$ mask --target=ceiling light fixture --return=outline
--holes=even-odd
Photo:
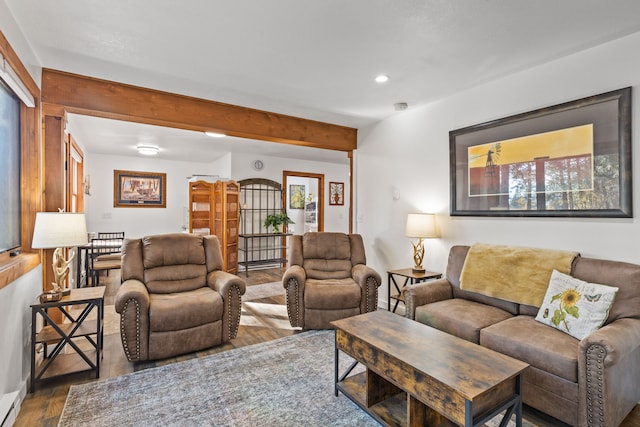
[[[138,145],[136,148],[138,152],[139,153],[145,155],[157,155],[160,150],[159,147],[155,146],[147,145]]]
[[[391,78],[387,75],[382,74],[375,77],[375,81],[378,83],[384,83],[388,81]]]
[[[223,133],[215,132],[208,131],[204,134],[210,137],[217,138],[221,138],[226,136],[227,135]]]

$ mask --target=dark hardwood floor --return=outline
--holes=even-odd
[[[284,295],[243,302],[242,320],[237,337],[230,343],[210,349],[159,361],[131,363],[127,361],[122,348],[119,334],[109,334],[104,336],[104,348],[99,379],[94,378],[94,373],[79,373],[38,383],[34,393],[27,393],[14,426],[38,426],[53,427],[57,425],[71,385],[92,382],[162,365],[200,357],[248,345],[264,342],[298,333],[289,326],[286,313]],[[248,278],[243,273],[239,276],[246,280],[248,286],[280,281],[285,269],[250,270]],[[106,285],[105,305],[112,305],[120,282],[119,272],[113,270],[108,277],[101,277],[101,284]],[[550,427],[558,425],[552,420],[547,419],[544,415],[525,407],[525,418],[541,427]],[[640,427],[640,405],[635,408],[622,425],[624,427]]]

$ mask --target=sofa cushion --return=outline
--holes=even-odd
[[[304,303],[306,308],[327,310],[328,309],[336,309],[355,308],[360,306],[361,296],[361,288],[352,278],[345,279],[336,279],[326,280],[306,279],[304,290]]]
[[[510,356],[520,360],[542,370],[572,382],[578,382],[578,348],[579,342],[576,338],[536,321],[532,316],[517,316],[489,326],[480,332],[480,345]]]
[[[510,313],[496,307],[462,299],[453,298],[416,307],[415,320],[427,325],[477,344],[479,341],[479,336],[480,330],[488,326],[512,317]]]
[[[150,326],[150,331],[154,332],[165,331],[174,331],[186,329],[220,320],[223,313],[223,300],[219,293],[206,286],[192,291],[167,294],[150,294],[149,316]]]
[[[582,339],[601,327],[607,319],[610,308],[615,298],[618,288],[604,285],[589,283],[572,277],[554,270],[552,274],[546,294],[535,320],[567,333],[578,339]]]

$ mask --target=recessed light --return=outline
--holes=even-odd
[[[147,145],[138,145],[136,148],[138,152],[139,153],[145,155],[157,155],[160,150],[159,147],[155,146]]]
[[[226,136],[227,135],[223,133],[215,132],[208,131],[204,134],[210,137],[217,138],[221,138]]]
[[[388,81],[390,77],[387,75],[382,74],[375,77],[375,81],[378,83],[384,83]]]

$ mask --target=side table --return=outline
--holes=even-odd
[[[59,301],[42,303],[38,301],[31,305],[32,314],[31,337],[31,371],[30,392],[34,391],[36,381],[73,373],[95,370],[96,378],[99,378],[101,354],[103,346],[104,295],[106,287],[102,286],[89,288],[72,289],[70,294],[62,297]],[[69,322],[58,324],[52,321],[48,311],[53,308],[59,309]],[[36,367],[36,346],[40,343],[44,346],[43,361]],[[78,338],[83,338],[91,344],[92,349],[84,350],[78,346]],[[66,309],[70,306],[80,306],[82,311],[75,316]],[[44,324],[40,331],[36,332],[38,315],[42,317]],[[63,355],[63,351],[68,344],[74,351]],[[96,315],[94,324],[87,318],[93,311]],[[54,346],[50,352],[49,346]]]
[[[388,311],[396,312],[399,302],[404,302],[404,296],[402,291],[405,286],[430,280],[438,279],[442,277],[442,273],[427,271],[420,273],[414,272],[412,268],[405,268],[401,269],[391,270],[387,271],[388,277]],[[397,284],[395,275],[404,279],[402,285]],[[395,300],[395,304],[393,310],[391,310],[391,299]],[[397,293],[392,294],[392,284],[393,284]]]

